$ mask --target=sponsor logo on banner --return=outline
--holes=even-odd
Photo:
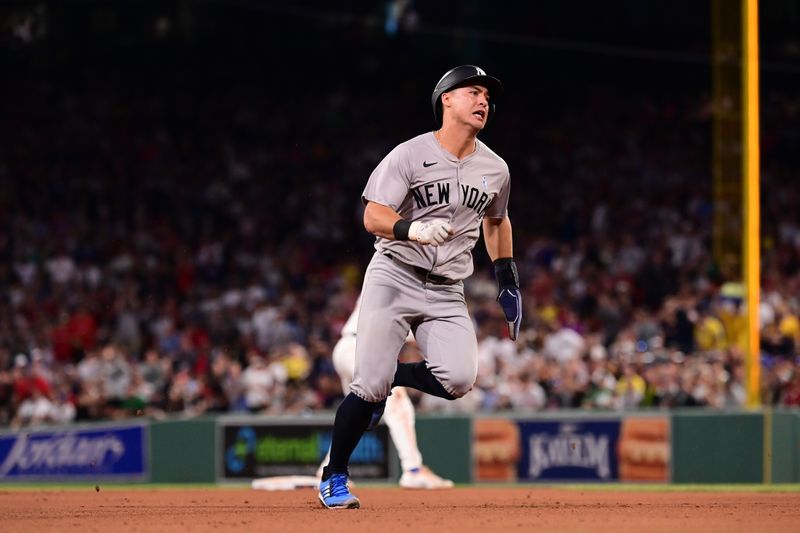
[[[619,421],[563,421],[561,422],[519,422],[522,444],[522,456],[518,466],[518,475],[521,480],[538,480],[542,479],[557,480],[595,480],[606,481],[618,478],[617,456],[616,452],[620,429]]]
[[[147,476],[146,435],[143,425],[126,427],[109,427],[89,429],[73,429],[54,431],[27,431],[21,434],[0,436],[0,480],[24,479],[64,479],[74,477],[117,477],[128,478],[143,477]]]
[[[296,475],[314,476],[329,448],[331,437],[331,426],[261,423],[244,424],[223,422],[222,427],[223,456],[221,462],[222,478],[236,480],[264,477]],[[371,432],[365,433],[352,455],[349,468],[352,477],[380,480],[389,479],[389,444],[388,427],[381,425]]]
[[[671,427],[669,418],[665,416],[650,416],[646,417],[627,417],[623,420],[619,443],[617,448],[619,463],[619,477],[621,481],[669,482],[671,475]]]
[[[479,481],[496,481],[508,482],[517,480],[518,463],[521,455],[521,445],[520,428],[515,420],[508,418],[478,418],[473,421],[473,462],[474,480]]]

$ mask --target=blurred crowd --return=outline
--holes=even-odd
[[[361,227],[360,191],[375,163],[417,123],[403,123],[405,107],[424,106],[430,80],[419,80],[419,98],[379,91],[352,107],[345,87],[332,84],[321,98],[315,86],[280,103],[245,84],[192,86],[177,76],[128,92],[129,79],[112,73],[78,86],[62,86],[47,79],[19,80],[3,88],[5,100],[14,102],[0,128],[0,289],[0,425],[229,412],[284,414],[335,408],[343,393],[331,361],[331,350],[357,298],[373,239]],[[517,102],[487,130],[488,143],[507,159],[512,171],[515,250],[523,286],[525,316],[520,342],[508,340],[489,263],[480,243],[475,252],[476,272],[465,286],[479,338],[480,372],[474,391],[455,403],[415,394],[420,410],[525,411],[560,408],[614,409],[742,406],[745,402],[743,289],[713,261],[711,250],[710,120],[707,95],[625,96],[597,88],[586,98],[568,100],[531,127],[523,117],[536,115],[532,102]],[[770,95],[764,123],[772,127],[765,143],[761,323],[761,395],[766,404],[800,406],[798,346],[800,339],[800,223],[792,144],[797,138],[800,100]],[[421,357],[412,344],[399,355],[407,360]]]

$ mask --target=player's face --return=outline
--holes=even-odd
[[[458,123],[468,125],[478,130],[482,130],[488,120],[489,108],[489,91],[484,87],[476,85],[458,88],[444,94],[442,98],[443,104],[446,108],[450,110],[450,116]]]

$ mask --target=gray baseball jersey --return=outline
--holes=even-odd
[[[388,252],[407,264],[422,267],[434,274],[456,280],[467,278],[473,271],[471,252],[480,234],[480,223],[484,217],[501,218],[506,217],[510,188],[509,169],[503,160],[478,139],[475,151],[461,160],[442,148],[432,132],[427,132],[399,145],[387,155],[372,173],[362,195],[363,202],[371,201],[391,207],[408,221],[423,221],[437,219],[447,219],[453,227],[455,233],[443,245],[436,247],[409,241],[394,241],[377,237],[375,247],[378,252]]]
[[[477,374],[477,341],[464,296],[462,280],[470,275],[473,269],[471,251],[478,239],[483,216],[505,218],[510,188],[508,167],[502,159],[478,140],[475,152],[460,160],[445,150],[431,132],[416,137],[398,146],[386,156],[371,175],[361,197],[364,202],[371,201],[391,207],[408,221],[447,219],[453,227],[455,233],[439,247],[411,242],[376,238],[376,251],[364,277],[357,328],[355,372],[350,391],[371,403],[388,397],[397,364],[397,355],[411,328],[431,372],[453,397],[462,396],[472,388]],[[417,272],[415,266],[445,279],[436,281]]]

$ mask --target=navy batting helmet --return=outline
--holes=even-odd
[[[502,93],[503,89],[502,83],[496,78],[486,74],[484,70],[474,65],[463,65],[454,68],[444,74],[435,87],[433,91],[431,100],[435,119],[437,126],[441,126],[442,116],[442,112],[441,95],[459,87],[470,85],[478,85],[486,87],[489,91],[490,97],[494,98]],[[495,108],[494,103],[490,100],[489,107],[489,118],[493,115]]]

